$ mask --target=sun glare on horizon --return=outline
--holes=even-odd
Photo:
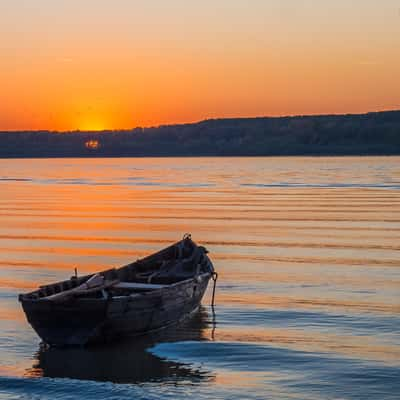
[[[81,118],[77,122],[77,127],[76,125],[77,130],[84,131],[102,131],[110,128],[103,118],[99,116],[100,117],[94,116],[86,116]]]

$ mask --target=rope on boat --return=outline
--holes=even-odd
[[[213,281],[213,287],[212,296],[211,307],[214,307],[215,303],[215,297],[216,283],[218,278],[218,274],[217,272],[213,272],[211,276],[211,277]]]

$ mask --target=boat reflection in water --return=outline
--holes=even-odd
[[[67,378],[84,380],[107,381],[118,383],[141,383],[151,381],[177,380],[181,379],[197,381],[202,380],[213,380],[212,374],[204,370],[200,370],[188,365],[169,361],[158,357],[147,350],[159,343],[185,341],[202,341],[211,339],[206,337],[210,321],[208,314],[202,306],[199,311],[177,325],[171,326],[159,331],[140,337],[126,338],[116,343],[89,347],[61,348],[51,348],[41,347],[35,356],[33,367],[26,371],[26,376],[33,377]]]

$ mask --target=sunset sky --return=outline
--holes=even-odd
[[[400,108],[400,0],[204,0],[200,1],[180,0],[0,0],[0,130],[37,129],[64,130],[80,129],[84,130],[113,129],[196,121],[207,118],[226,117],[361,112]]]

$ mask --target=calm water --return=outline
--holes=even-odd
[[[400,158],[361,158],[253,158],[110,159],[0,160],[0,399],[185,399],[191,396],[198,399],[400,399]],[[185,232],[191,232],[194,239],[207,247],[219,273],[215,316],[210,308],[210,290],[199,313],[180,327],[138,340],[126,340],[109,346],[84,349],[40,349],[39,340],[25,320],[16,296],[42,283],[68,278],[76,267],[83,273],[130,262],[181,238]]]

